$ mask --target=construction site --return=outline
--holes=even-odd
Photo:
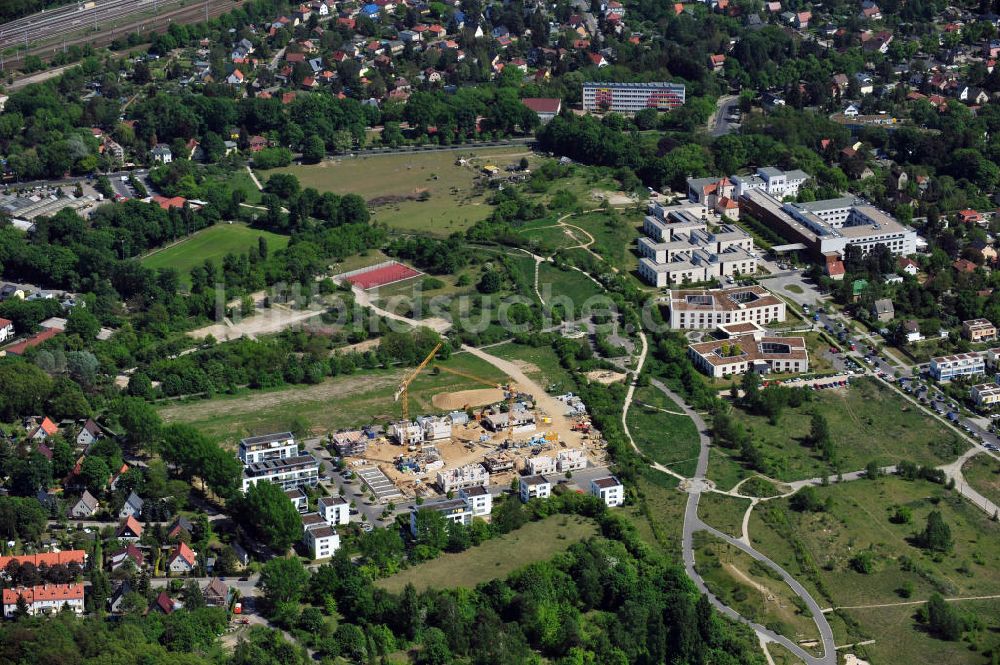
[[[436,347],[418,367],[406,376],[395,393],[401,416],[387,426],[373,426],[329,435],[334,452],[367,483],[372,477],[376,485],[365,489],[380,502],[418,497],[429,498],[471,487],[493,485],[509,486],[514,478],[523,474],[568,473],[591,466],[606,466],[607,458],[603,436],[593,428],[584,403],[572,393],[558,396],[543,394],[537,386],[521,386],[511,381],[502,384],[439,364],[427,369],[441,346]],[[484,388],[434,394],[432,404],[443,412],[410,416],[408,396],[409,384],[423,371],[452,373]]]

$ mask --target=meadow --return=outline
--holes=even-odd
[[[694,474],[699,447],[698,431],[692,420],[680,412],[678,407],[657,389],[651,386],[638,388],[635,395],[635,402],[628,412],[628,425],[635,443],[645,455],[684,476],[690,476]]]

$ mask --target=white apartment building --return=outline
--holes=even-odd
[[[587,458],[581,449],[568,449],[557,452],[556,462],[556,466],[559,472],[565,473],[586,468],[587,464]]]
[[[390,437],[395,439],[399,444],[405,445],[424,441],[424,432],[423,428],[419,423],[415,422],[400,421],[390,425],[387,431]]]
[[[441,471],[437,473],[436,478],[437,484],[443,493],[447,493],[456,490],[479,486],[486,487],[489,483],[489,474],[481,464],[473,464],[450,470]]]
[[[340,542],[339,537],[334,528],[327,523],[321,515],[314,514],[303,516],[303,536],[302,540],[312,560],[326,559],[332,557],[339,548]]]
[[[492,495],[486,487],[480,486],[475,486],[459,490],[459,497],[464,500],[469,508],[472,512],[473,517],[485,517],[490,515],[492,511]]]
[[[555,473],[557,469],[556,461],[550,457],[546,456],[536,456],[526,459],[526,469],[529,474],[535,476]]]
[[[422,511],[435,511],[439,513],[448,521],[467,526],[472,523],[473,515],[473,510],[465,500],[460,498],[454,498],[425,503],[420,506],[412,506],[410,514],[410,527],[412,535],[416,536],[418,532],[417,525],[417,514]]]
[[[296,487],[291,489],[285,490],[285,494],[300,513],[305,513],[308,509],[308,498],[302,489]]]
[[[684,84],[664,82],[630,83],[602,82],[584,82],[582,86],[582,99],[584,111],[614,112],[626,114],[633,114],[648,108],[666,111],[682,106],[685,102],[686,90]]]
[[[981,384],[973,386],[970,391],[970,395],[978,407],[992,407],[1000,403],[1000,386],[996,383],[990,383],[986,384]]]
[[[799,170],[786,171],[772,166],[758,168],[754,174],[745,176],[733,175],[726,178],[711,177],[707,178],[691,178],[687,180],[689,200],[693,203],[699,203],[711,208],[716,208],[720,199],[725,198],[732,200],[751,190],[760,190],[779,200],[784,198],[797,196],[801,187],[810,177],[806,172]]]
[[[624,487],[620,481],[613,476],[602,477],[591,481],[591,494],[599,498],[609,507],[621,506],[624,502]]]
[[[249,487],[263,481],[271,482],[285,490],[306,486],[315,487],[318,482],[320,463],[313,455],[308,454],[300,456],[270,460],[254,463],[246,466],[243,473],[241,490],[245,493]]]
[[[241,439],[239,443],[239,459],[246,465],[267,460],[280,459],[298,456],[298,446],[291,432],[281,432]]]
[[[959,354],[932,358],[929,367],[929,373],[935,379],[943,382],[964,376],[973,376],[985,374],[985,359],[982,353],[971,352]]]
[[[727,340],[715,340],[691,344],[688,348],[688,355],[698,370],[714,378],[722,378],[741,374],[751,371],[763,374],[772,373],[788,374],[808,372],[808,353],[804,338],[800,337],[758,337],[752,334],[734,337]]]
[[[349,523],[350,519],[350,505],[345,499],[339,496],[334,496],[330,497],[320,497],[317,501],[317,512],[325,521],[329,526],[345,525]]]
[[[535,498],[543,499],[551,496],[552,483],[543,476],[537,475],[532,476],[524,476],[519,479],[519,493],[521,501],[526,503]]]
[[[48,614],[56,613],[67,607],[77,614],[82,614],[84,610],[84,585],[80,583],[74,584],[50,584],[28,587],[5,588],[2,592],[3,615],[8,618],[13,617],[17,610],[17,602],[19,597],[23,597],[28,606],[29,615]]]

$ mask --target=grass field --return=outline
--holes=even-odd
[[[579,317],[587,300],[598,295],[603,295],[603,290],[585,275],[576,270],[568,269],[562,270],[548,263],[544,263],[539,266],[539,291],[548,305],[554,298],[569,298],[574,306],[574,312],[569,318],[575,319]],[[599,303],[589,303],[588,306],[595,306]]]
[[[959,601],[960,610],[973,614],[983,622],[983,628],[973,636],[980,653],[974,653],[964,644],[942,642],[925,634],[912,618],[917,606],[894,604],[926,600],[935,590],[948,598],[1000,595],[1000,525],[952,491],[925,481],[910,482],[892,476],[875,481],[862,480],[816,489],[821,501],[833,500],[829,513],[799,513],[788,509],[788,501],[781,499],[759,506],[751,516],[750,531],[752,543],[805,585],[823,606],[845,607],[841,611],[861,625],[851,635],[837,634],[838,642],[866,637],[877,639],[874,645],[865,647],[872,656],[872,663],[957,664],[984,663],[982,652],[1000,644],[997,603],[978,601]],[[955,541],[952,553],[934,556],[913,544],[912,536],[922,530],[931,511],[939,510]],[[870,552],[874,570],[868,575],[856,571],[850,562],[860,552]],[[896,523],[891,519],[898,506],[911,510],[912,523]],[[859,609],[854,607],[889,604],[895,607]],[[908,587],[909,597],[901,590]]]
[[[818,631],[812,617],[804,607],[801,611],[796,603],[803,603],[775,571],[757,562],[744,552],[706,533],[702,532],[695,535],[696,568],[702,575],[708,588],[721,600],[744,616],[764,625],[794,641],[818,638]]]
[[[622,210],[609,212],[595,212],[574,216],[564,221],[568,224],[584,229],[595,239],[590,249],[604,258],[611,265],[626,272],[631,272],[638,267],[638,257],[635,252],[636,240],[641,234],[642,214],[631,210]]]
[[[232,443],[245,436],[275,431],[307,429],[318,434],[337,429],[399,419],[401,406],[392,399],[401,379],[412,369],[369,371],[347,376],[332,377],[315,386],[287,386],[276,390],[258,391],[231,396],[218,396],[208,400],[181,403],[171,402],[159,405],[158,410],[164,421],[190,423],[215,439]],[[409,398],[411,414],[439,412],[430,402],[435,393],[483,387],[478,384],[458,376],[442,372],[436,375],[427,370],[410,383]],[[458,354],[446,361],[449,367],[491,380],[502,381],[503,375],[489,364],[468,354]]]
[[[489,215],[491,208],[487,202],[490,192],[477,191],[475,183],[484,165],[493,164],[501,167],[527,156],[532,163],[536,160],[527,148],[516,146],[507,148],[472,149],[457,151],[391,154],[329,160],[313,165],[295,165],[262,173],[262,180],[274,173],[291,173],[298,178],[302,186],[340,194],[355,193],[365,198],[374,209],[374,221],[380,222],[399,232],[419,232],[442,236],[462,231]],[[460,157],[469,159],[467,166],[455,164]],[[425,192],[430,197],[423,201],[416,200]]]
[[[737,418],[752,431],[754,441],[759,443],[775,478],[786,481],[820,476],[831,472],[829,465],[821,459],[818,452],[804,445],[810,428],[813,413],[823,414],[827,419],[842,471],[860,470],[871,460],[884,467],[905,460],[935,466],[954,459],[969,446],[938,421],[918,411],[894,392],[870,379],[861,379],[852,382],[849,388],[813,392],[813,400],[798,408],[784,410],[776,426],[770,424],[766,418],[737,411]]]
[[[791,653],[788,649],[781,645],[776,643],[768,643],[767,648],[775,665],[802,665],[802,661]]]
[[[517,530],[460,553],[446,553],[431,561],[417,565],[390,577],[376,582],[376,586],[398,593],[409,583],[414,585],[418,591],[431,588],[437,589],[461,587],[470,589],[481,583],[506,576],[519,568],[538,561],[548,560],[574,543],[596,535],[598,531],[594,521],[579,516],[553,515],[537,522],[529,523]]]
[[[969,460],[963,468],[963,474],[969,485],[996,504],[1000,506],[1000,463],[983,453]]]
[[[677,411],[678,407],[653,386],[645,386],[636,391],[636,402],[629,411],[628,424],[633,438],[640,449],[652,459],[685,476],[694,475],[699,446],[698,433],[692,420],[685,415],[678,415],[659,410],[665,408],[671,411]]]
[[[711,447],[707,477],[713,480],[719,489],[729,490],[742,480],[752,473],[742,466],[737,460],[733,459],[734,451],[724,451],[717,447]]]
[[[553,393],[562,393],[570,391],[574,391],[576,383],[572,374],[561,365],[557,356],[550,346],[534,347],[511,342],[503,345],[493,347],[489,349],[490,353],[504,359],[512,361],[522,366],[523,371],[531,378]]]
[[[171,267],[177,269],[184,285],[190,285],[190,271],[210,259],[220,268],[224,256],[230,253],[244,253],[252,247],[256,247],[261,236],[267,239],[269,251],[274,251],[285,248],[288,243],[289,237],[265,231],[251,228],[241,224],[219,224],[204,229],[181,241],[163,249],[155,251],[142,258],[141,263],[145,266],[152,269]]]
[[[549,255],[562,248],[577,246],[586,242],[586,238],[578,231],[566,227],[555,225],[547,225],[521,229],[518,233],[530,240],[530,249],[537,254]]]
[[[741,499],[711,492],[706,492],[700,498],[698,516],[708,524],[727,534],[738,538],[742,536],[742,521],[745,513],[750,504],[750,499]]]
[[[623,508],[632,520],[643,540],[671,559],[678,562],[681,560],[681,530],[687,494],[677,490],[678,481],[674,478],[645,466],[639,472],[637,488],[642,498],[640,506]]]

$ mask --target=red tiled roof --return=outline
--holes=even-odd
[[[128,531],[138,537],[141,537],[143,530],[142,526],[134,516],[128,516],[122,523],[117,533],[120,535]]]
[[[2,601],[4,605],[15,605],[19,596],[23,596],[26,601],[30,606],[33,602],[84,599],[84,585],[76,582],[76,584],[57,584],[28,587],[9,588],[3,590]]]
[[[183,208],[186,202],[185,198],[180,196],[166,197],[157,195],[152,197],[152,201],[158,204],[162,209],[167,210],[171,208]]]
[[[0,328],[4,328],[8,326],[12,325],[12,321],[8,320],[4,318],[0,318]]]
[[[195,562],[195,554],[185,542],[181,541],[168,560],[171,562],[178,558],[183,558],[189,565],[194,566]]]
[[[169,597],[165,591],[161,591],[155,600],[153,604],[165,614],[170,615],[174,610],[174,605],[173,600]]]
[[[32,563],[36,568],[43,565],[50,566],[73,563],[74,562],[83,565],[85,560],[86,554],[85,550],[69,550],[61,552],[51,552],[29,555],[7,556],[0,556],[0,569],[5,569],[10,562],[15,561],[21,564]]]
[[[50,328],[42,331],[24,340],[5,349],[8,354],[17,355],[23,354],[27,349],[35,347],[63,332],[63,331],[57,328]]]
[[[549,113],[554,114],[559,112],[561,105],[561,99],[557,98],[525,98],[521,100],[524,105],[537,113]]]

